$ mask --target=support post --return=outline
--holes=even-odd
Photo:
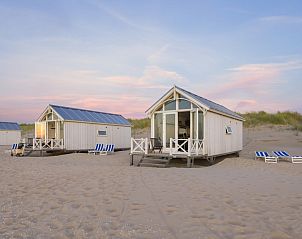
[[[148,138],[145,138],[145,154],[148,154],[148,147],[149,149],[148,145],[149,147],[148,142]]]
[[[191,166],[191,158],[189,157],[187,157],[187,167],[190,168]]]
[[[188,156],[191,157],[192,141],[192,139],[190,138],[188,138]]]
[[[172,150],[172,146],[173,142],[171,137],[170,139],[170,155],[174,154],[173,153]]]
[[[130,152],[132,155],[133,151],[133,138],[131,138],[131,148]]]

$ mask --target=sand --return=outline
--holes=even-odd
[[[293,164],[283,161],[276,164],[266,164],[262,161],[253,160],[253,151],[257,149],[269,150],[281,147],[296,154],[302,154],[302,134],[280,128],[263,128],[261,129],[251,129],[245,133],[245,147],[239,158],[227,158],[210,167],[184,168],[167,168],[163,169],[130,167],[128,151],[118,152],[109,156],[96,156],[84,154],[73,154],[50,157],[31,157],[15,158],[4,152],[4,146],[0,150],[0,238],[180,238],[272,238],[276,239],[287,238],[302,238],[302,164]]]

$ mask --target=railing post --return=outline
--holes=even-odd
[[[191,156],[192,143],[192,139],[190,138],[188,138],[188,156]]]
[[[172,149],[173,140],[174,139],[170,138],[170,147],[169,145],[170,150],[168,151],[170,151],[170,155],[172,155],[173,154]]]
[[[41,151],[42,149],[42,139],[39,139],[39,147]]]
[[[132,155],[133,151],[133,138],[131,136],[131,151],[130,151]]]
[[[145,154],[148,154],[148,138],[145,138]]]

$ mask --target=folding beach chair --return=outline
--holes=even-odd
[[[17,144],[13,144],[11,148],[11,156],[23,156],[24,154],[25,145],[24,143],[21,143]]]
[[[258,159],[265,159],[263,160],[267,163],[277,163],[278,161],[278,157],[272,156],[270,156],[268,152],[262,151],[256,151],[255,154],[255,160]]]
[[[160,138],[150,138],[151,148],[151,152],[155,152],[155,150],[159,150],[159,153],[161,153],[163,146],[161,141]]]
[[[18,144],[12,144],[11,149],[11,156],[15,155],[16,153],[16,149],[18,148]]]
[[[302,163],[302,156],[291,156],[288,152],[284,151],[273,151],[274,155],[275,155],[279,158],[283,158],[289,160],[291,160],[292,163]]]
[[[89,149],[88,154],[92,154],[97,155],[95,154],[99,153],[104,150],[105,146],[104,148],[104,144],[96,144],[96,146],[94,150],[90,150]]]
[[[104,148],[100,153],[100,154],[105,155],[106,155],[110,154],[114,152],[115,145],[113,144],[108,144],[108,146],[107,144],[105,148],[104,146]]]

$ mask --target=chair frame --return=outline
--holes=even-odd
[[[159,153],[161,153],[163,148],[163,145],[161,140],[159,139],[161,138],[150,138],[150,140],[151,152],[155,152],[155,150],[159,150]]]
[[[269,155],[269,153],[265,151],[255,151],[255,160],[260,159],[264,159],[264,162],[267,163],[278,163],[278,157],[273,156]],[[266,155],[261,156],[257,155],[257,152],[261,152],[265,154]]]

